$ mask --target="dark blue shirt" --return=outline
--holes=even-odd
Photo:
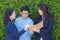
[[[54,22],[54,18],[52,16],[48,16],[47,20],[49,21],[45,24],[43,24],[43,28],[40,29],[40,33],[37,34],[36,40],[40,40],[41,36],[43,40],[52,40],[52,34],[51,36],[52,32],[51,34],[53,24]],[[37,17],[36,18],[36,23],[42,22],[41,21],[41,17],[39,16]]]
[[[19,32],[18,31],[13,21],[10,20],[5,26],[5,40],[19,40],[19,36],[20,36],[26,31],[23,30]]]

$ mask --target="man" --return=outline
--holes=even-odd
[[[28,16],[30,11],[28,7],[26,6],[25,6],[21,8],[21,13],[22,17],[18,17],[15,21],[16,28],[17,28],[19,32],[20,30],[21,32],[22,28],[23,30],[26,25],[33,25],[33,23],[32,18],[31,20]],[[32,34],[35,33],[30,31],[30,30],[27,30],[23,35],[19,37],[19,40],[31,40]]]

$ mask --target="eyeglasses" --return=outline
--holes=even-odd
[[[24,14],[29,14],[27,13],[21,13]]]

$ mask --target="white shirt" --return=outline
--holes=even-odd
[[[40,40],[43,40],[41,36]]]

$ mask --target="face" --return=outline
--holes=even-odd
[[[38,11],[40,15],[43,15],[43,11],[38,8]]]
[[[24,19],[28,17],[29,12],[27,11],[22,11],[21,14],[22,14],[22,18],[24,18]]]
[[[12,18],[12,20],[16,18],[16,15],[14,10],[12,14],[10,17],[11,20]]]

